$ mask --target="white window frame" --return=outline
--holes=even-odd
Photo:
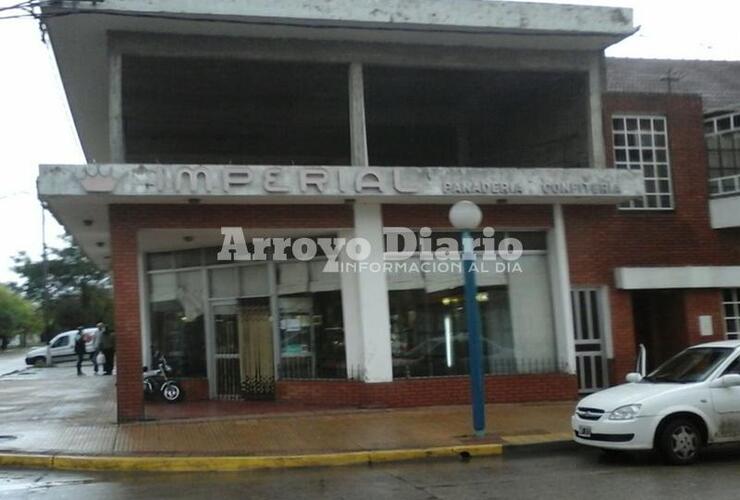
[[[634,200],[625,203],[619,206],[619,210],[656,211],[674,210],[675,206],[673,189],[669,140],[668,121],[666,116],[657,115],[621,114],[617,113],[611,116],[612,134],[612,148],[615,168],[641,172],[646,178],[646,192],[648,181],[655,181],[655,191],[646,194],[642,197],[641,205],[636,204]],[[629,145],[627,139],[627,120],[637,120],[637,128],[635,132],[638,144]],[[642,139],[641,120],[650,120],[651,145],[642,145]],[[655,145],[656,133],[654,127],[655,121],[662,121],[663,125],[662,134],[665,138],[665,145],[659,147]],[[636,149],[639,153],[639,160],[632,160],[629,153],[629,149]],[[665,162],[658,162],[656,159],[657,151],[665,151]],[[666,176],[657,176],[658,167],[665,163],[666,168]],[[655,196],[657,202],[660,206],[648,206],[648,196]],[[615,120],[623,120],[624,129],[617,130],[614,126]],[[617,145],[616,136],[622,134],[625,138],[625,145]],[[668,181],[668,191],[658,190],[659,183]],[[653,160],[644,160],[644,151],[651,151]],[[645,170],[649,167],[653,167],[653,176],[647,176]],[[668,197],[669,205],[661,205],[661,200],[664,196]],[[618,160],[617,156],[619,151],[624,151],[625,156],[623,160]]]
[[[724,288],[722,291],[722,309],[724,329],[726,338],[732,340],[740,340],[740,288]],[[735,320],[737,331],[729,331],[727,327],[727,320]],[[733,316],[727,316],[727,306],[731,306],[733,309]],[[729,301],[726,300],[726,294],[729,293],[730,297]]]

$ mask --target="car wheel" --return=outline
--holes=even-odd
[[[33,359],[31,364],[35,367],[45,367],[47,363],[45,357],[37,357]]]
[[[667,423],[663,428],[658,440],[658,447],[661,454],[668,463],[676,465],[687,465],[693,463],[697,458],[703,444],[702,434],[699,428],[692,420],[684,418],[677,418]]]

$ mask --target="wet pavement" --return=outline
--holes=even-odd
[[[239,415],[227,418],[142,422],[116,426],[115,377],[94,376],[90,366],[85,367],[86,377],[77,377],[73,365],[45,368],[31,368],[0,378],[0,452],[11,453],[92,455],[196,455],[261,456],[318,454],[325,453],[458,446],[470,443],[471,423],[470,408],[465,406],[412,408],[400,410],[334,410],[271,414]],[[515,444],[572,439],[568,423],[574,403],[552,403],[491,405],[487,408],[493,442]],[[171,405],[175,412],[179,405]]]
[[[25,369],[26,368],[25,359],[25,353],[31,348],[23,349],[17,348],[19,349],[14,349],[0,352],[0,376]]]
[[[689,467],[664,466],[652,455],[626,455],[611,457],[594,450],[573,447],[567,450],[534,454],[529,451],[493,458],[475,458],[469,461],[445,460],[367,466],[196,474],[126,473],[74,473],[9,470],[0,471],[0,500],[11,499],[167,499],[230,498],[269,499],[402,499],[406,500],[461,499],[568,499],[573,500],[676,499],[736,499],[740,490],[740,447],[726,447],[708,450],[700,463]]]

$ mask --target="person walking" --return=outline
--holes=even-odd
[[[98,360],[98,356],[101,352],[101,340],[103,333],[105,330],[105,324],[101,322],[96,324],[97,330],[95,333],[92,344],[93,349],[90,355],[90,359],[92,362],[94,368],[94,372],[97,376],[99,368]]]
[[[83,360],[86,354],[86,345],[83,326],[80,326],[75,337],[74,348],[75,353],[77,356],[77,375],[80,376],[85,374],[82,371],[82,366]]]
[[[105,358],[103,375],[112,375],[114,365],[115,347],[115,334],[107,328],[104,324],[100,323],[103,328],[99,335],[100,339],[99,344],[99,348],[103,353]]]

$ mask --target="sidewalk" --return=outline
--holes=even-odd
[[[35,389],[43,391],[42,398],[55,398],[53,404],[41,414],[28,407],[28,390],[51,375],[41,370],[34,380],[32,372],[24,379],[18,375],[0,380],[0,418],[4,418],[0,440],[0,464],[33,465],[73,468],[172,470],[227,470],[258,467],[341,464],[438,456],[454,456],[466,451],[472,455],[500,454],[505,446],[571,440],[569,421],[574,403],[553,403],[488,405],[487,410],[489,435],[480,440],[471,438],[470,408],[466,406],[432,407],[397,410],[369,410],[349,409],[182,420],[155,421],[118,425],[114,423],[113,380],[109,377],[71,378],[83,387],[54,396],[49,383]],[[17,460],[19,455],[35,455],[25,462]]]

